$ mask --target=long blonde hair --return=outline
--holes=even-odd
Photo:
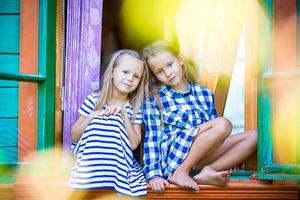
[[[102,79],[100,89],[98,92],[100,93],[100,96],[96,104],[95,109],[96,110],[101,110],[108,102],[112,97],[113,83],[112,79],[113,75],[113,69],[119,64],[120,58],[126,55],[130,56],[137,59],[138,60],[143,64],[144,68],[144,70],[138,86],[132,93],[130,93],[128,97],[129,101],[133,108],[131,119],[134,120],[134,119],[144,100],[144,98],[148,98],[148,84],[149,74],[147,66],[144,64],[143,60],[140,55],[136,52],[132,50],[127,49],[123,49],[116,52],[112,55],[110,59],[107,67]]]
[[[197,83],[197,72],[195,75],[195,66],[191,61],[191,60],[184,58],[184,57],[180,52],[178,48],[177,48],[169,42],[164,40],[160,40],[154,42],[148,46],[145,47],[142,52],[143,59],[145,60],[147,66],[149,58],[153,57],[165,52],[169,52],[171,53],[178,58],[181,57],[183,58],[183,66],[184,78],[188,81],[190,81],[194,83]],[[154,75],[150,69],[150,85],[149,83],[150,89],[150,94],[154,96],[157,92],[161,84]]]

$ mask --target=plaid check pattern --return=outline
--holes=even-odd
[[[199,125],[217,117],[213,95],[211,91],[204,87],[193,83],[189,83],[188,90],[184,93],[180,93],[168,86],[163,85],[160,90],[159,95],[163,109],[160,109],[155,100],[152,96],[144,102],[143,111],[143,118],[145,125],[144,156],[144,170],[147,180],[150,180],[157,176],[162,177],[168,180],[174,172],[177,167],[181,164],[187,155],[193,141]]]

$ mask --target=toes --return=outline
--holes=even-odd
[[[195,192],[199,192],[199,185],[195,182],[192,180],[191,180],[187,182],[181,187],[183,187],[187,189],[195,191]]]
[[[193,188],[193,189],[195,193],[199,193],[199,187],[195,187],[197,188]]]
[[[250,180],[254,180],[258,179],[258,175],[259,174],[256,173],[252,174],[249,178]]]
[[[199,192],[199,186],[196,184],[190,183],[188,187],[190,189],[196,191],[194,192]]]
[[[218,173],[222,174],[220,175],[225,178],[229,176],[230,175],[229,171],[222,171]]]
[[[230,179],[229,177],[225,179],[225,183],[228,183]]]

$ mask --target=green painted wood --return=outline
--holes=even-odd
[[[7,80],[14,81],[19,81],[34,82],[38,83],[38,122],[37,145],[37,150],[43,150],[48,147],[53,147],[55,134],[54,130],[55,124],[55,81],[56,37],[56,1],[46,0],[40,0],[39,17],[39,44],[38,61],[39,75],[18,74],[17,72],[13,71],[5,72],[0,70],[0,77],[1,81]],[[12,38],[19,38],[19,29],[15,29],[14,33],[6,33],[9,32],[13,32],[9,29],[0,27],[0,34],[4,36],[0,40],[0,55],[4,54],[9,55],[12,53],[18,54],[19,49],[18,45],[14,45],[12,43],[19,43],[19,41],[10,41],[10,47],[7,43],[8,39],[12,40]],[[17,147],[0,146],[0,163],[17,163]],[[18,107],[17,101],[17,95],[8,94],[8,91],[17,90],[17,88],[4,88],[0,86],[0,97],[5,96],[3,103],[8,104],[8,99],[11,99],[9,106],[15,109],[16,114]],[[19,25],[19,15],[10,16],[1,15],[0,23],[5,22],[5,26],[10,28]],[[8,19],[18,19],[14,21],[15,23],[8,22]],[[4,37],[6,40],[3,44],[1,43]],[[6,154],[2,153],[5,149]],[[8,140],[4,138],[3,141]],[[16,98],[10,98],[15,96]]]
[[[6,163],[4,164],[0,163],[0,173],[1,171],[0,178],[0,183],[14,183],[16,180],[16,171],[18,166],[17,166],[16,162],[9,162],[11,163]],[[0,198],[1,200],[1,196]]]
[[[299,5],[300,3],[298,0],[299,3],[297,3],[297,8],[298,6],[297,12],[298,16],[297,14],[298,18],[297,25],[297,54],[296,52],[297,56],[297,65],[300,65],[300,21],[299,17],[300,13],[299,9],[300,5]]]
[[[6,175],[0,176],[0,183],[14,183],[16,181],[16,177],[15,174],[11,174],[13,175]],[[11,199],[14,200],[15,200],[15,198]],[[2,171],[4,174],[6,173]],[[9,200],[8,198],[7,200]]]
[[[262,114],[263,122],[262,120],[263,126],[263,132],[262,130],[263,136],[260,142],[261,142],[263,146],[262,147],[263,151],[261,154],[262,158],[262,162],[264,166],[269,165],[273,163],[273,148],[272,131],[273,133],[272,127],[273,129],[272,122],[272,101],[271,95],[272,95],[268,84],[264,81],[263,89],[263,93],[261,95],[263,106],[262,110]]]
[[[17,119],[18,113],[18,81],[4,80],[0,78],[0,104],[2,105],[0,111],[0,163],[16,163],[17,161],[18,150],[17,146],[18,142],[18,123]],[[13,73],[18,73],[19,69],[19,44],[20,22],[20,0],[0,0],[0,72]],[[5,175],[6,171],[5,165],[0,164],[0,167],[2,175]],[[13,177],[9,175],[11,174],[6,174],[9,178],[10,181]],[[3,182],[3,179],[0,180]],[[8,180],[7,178],[4,180]]]
[[[0,79],[0,88],[7,87],[18,87],[19,83],[17,81],[3,80]]]
[[[22,74],[18,74],[8,73],[0,72],[0,79],[11,80],[15,80],[27,82],[44,82],[46,80],[45,76],[39,75]]]
[[[0,118],[0,146],[7,145],[15,145],[15,147],[18,143],[18,119],[16,118],[7,118],[9,119]]]
[[[269,165],[265,167],[264,168],[264,172],[268,174],[276,174],[293,175],[298,176],[299,179],[300,175],[300,165],[295,165],[277,164],[272,164],[274,165]]]
[[[18,73],[19,71],[19,55],[17,54],[0,54],[0,73],[4,72],[5,73]],[[12,81],[0,80],[0,87],[7,87],[18,86],[18,82],[14,81]]]
[[[299,71],[290,72],[272,73],[272,52],[269,50],[272,49],[272,33],[273,15],[273,0],[261,0],[263,6],[267,12],[267,16],[266,20],[260,22],[260,29],[259,36],[260,34],[259,49],[259,66],[258,89],[258,152],[258,176],[260,179],[281,180],[300,180],[300,165],[273,164],[273,155],[272,140],[273,142],[272,133],[273,133],[272,126],[273,122],[272,115],[272,91],[270,86],[273,81],[284,79],[299,79]],[[298,138],[298,147],[300,153],[300,143]],[[300,100],[300,91],[299,93],[299,102]]]
[[[38,61],[39,71],[42,76],[47,76],[45,82],[39,84],[38,105],[38,122],[37,149],[42,150],[48,147],[53,147],[55,140],[55,130],[54,132],[55,124],[55,67],[56,51],[55,53],[56,45],[56,1],[44,0],[40,0],[39,29],[39,44]]]
[[[17,162],[17,146],[0,146],[0,163],[13,163]]]
[[[255,173],[256,173],[256,171],[246,170],[233,170],[231,175],[238,176],[250,176]]]
[[[19,41],[20,23],[20,17],[17,15],[0,15],[0,53],[19,53]]]
[[[0,105],[2,105],[0,111],[0,118],[6,118],[17,117],[18,115],[18,88],[0,88]]]
[[[19,71],[19,54],[0,54],[0,72],[13,73],[18,73]]]
[[[300,21],[300,0],[297,0],[297,21]],[[299,30],[299,29],[298,28],[298,30]]]
[[[267,165],[272,164],[273,158],[272,149],[271,128],[271,112],[270,92],[267,83],[265,82],[264,75],[266,71],[270,70],[272,58],[271,55],[272,52],[266,50],[272,49],[272,31],[273,1],[269,0],[262,0],[261,3],[263,8],[265,8],[265,12],[267,17],[260,20],[259,27],[259,56],[258,89],[258,134],[258,169],[258,177],[261,179],[265,179],[265,174],[263,168]]]
[[[0,0],[0,14],[19,14],[20,12],[20,0]]]

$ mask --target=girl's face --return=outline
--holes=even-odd
[[[112,73],[113,79],[113,91],[118,93],[122,95],[127,95],[135,90],[138,86],[144,71],[144,66],[142,62],[136,58],[133,57],[129,55],[124,55],[119,58],[119,59],[118,63],[113,70],[113,75]]]
[[[155,76],[160,82],[171,87],[176,90],[181,91],[186,89],[187,83],[187,82],[184,77],[183,64],[183,58],[179,57],[178,58],[171,53],[169,52],[164,52],[156,56],[150,57],[148,60],[148,65]]]

